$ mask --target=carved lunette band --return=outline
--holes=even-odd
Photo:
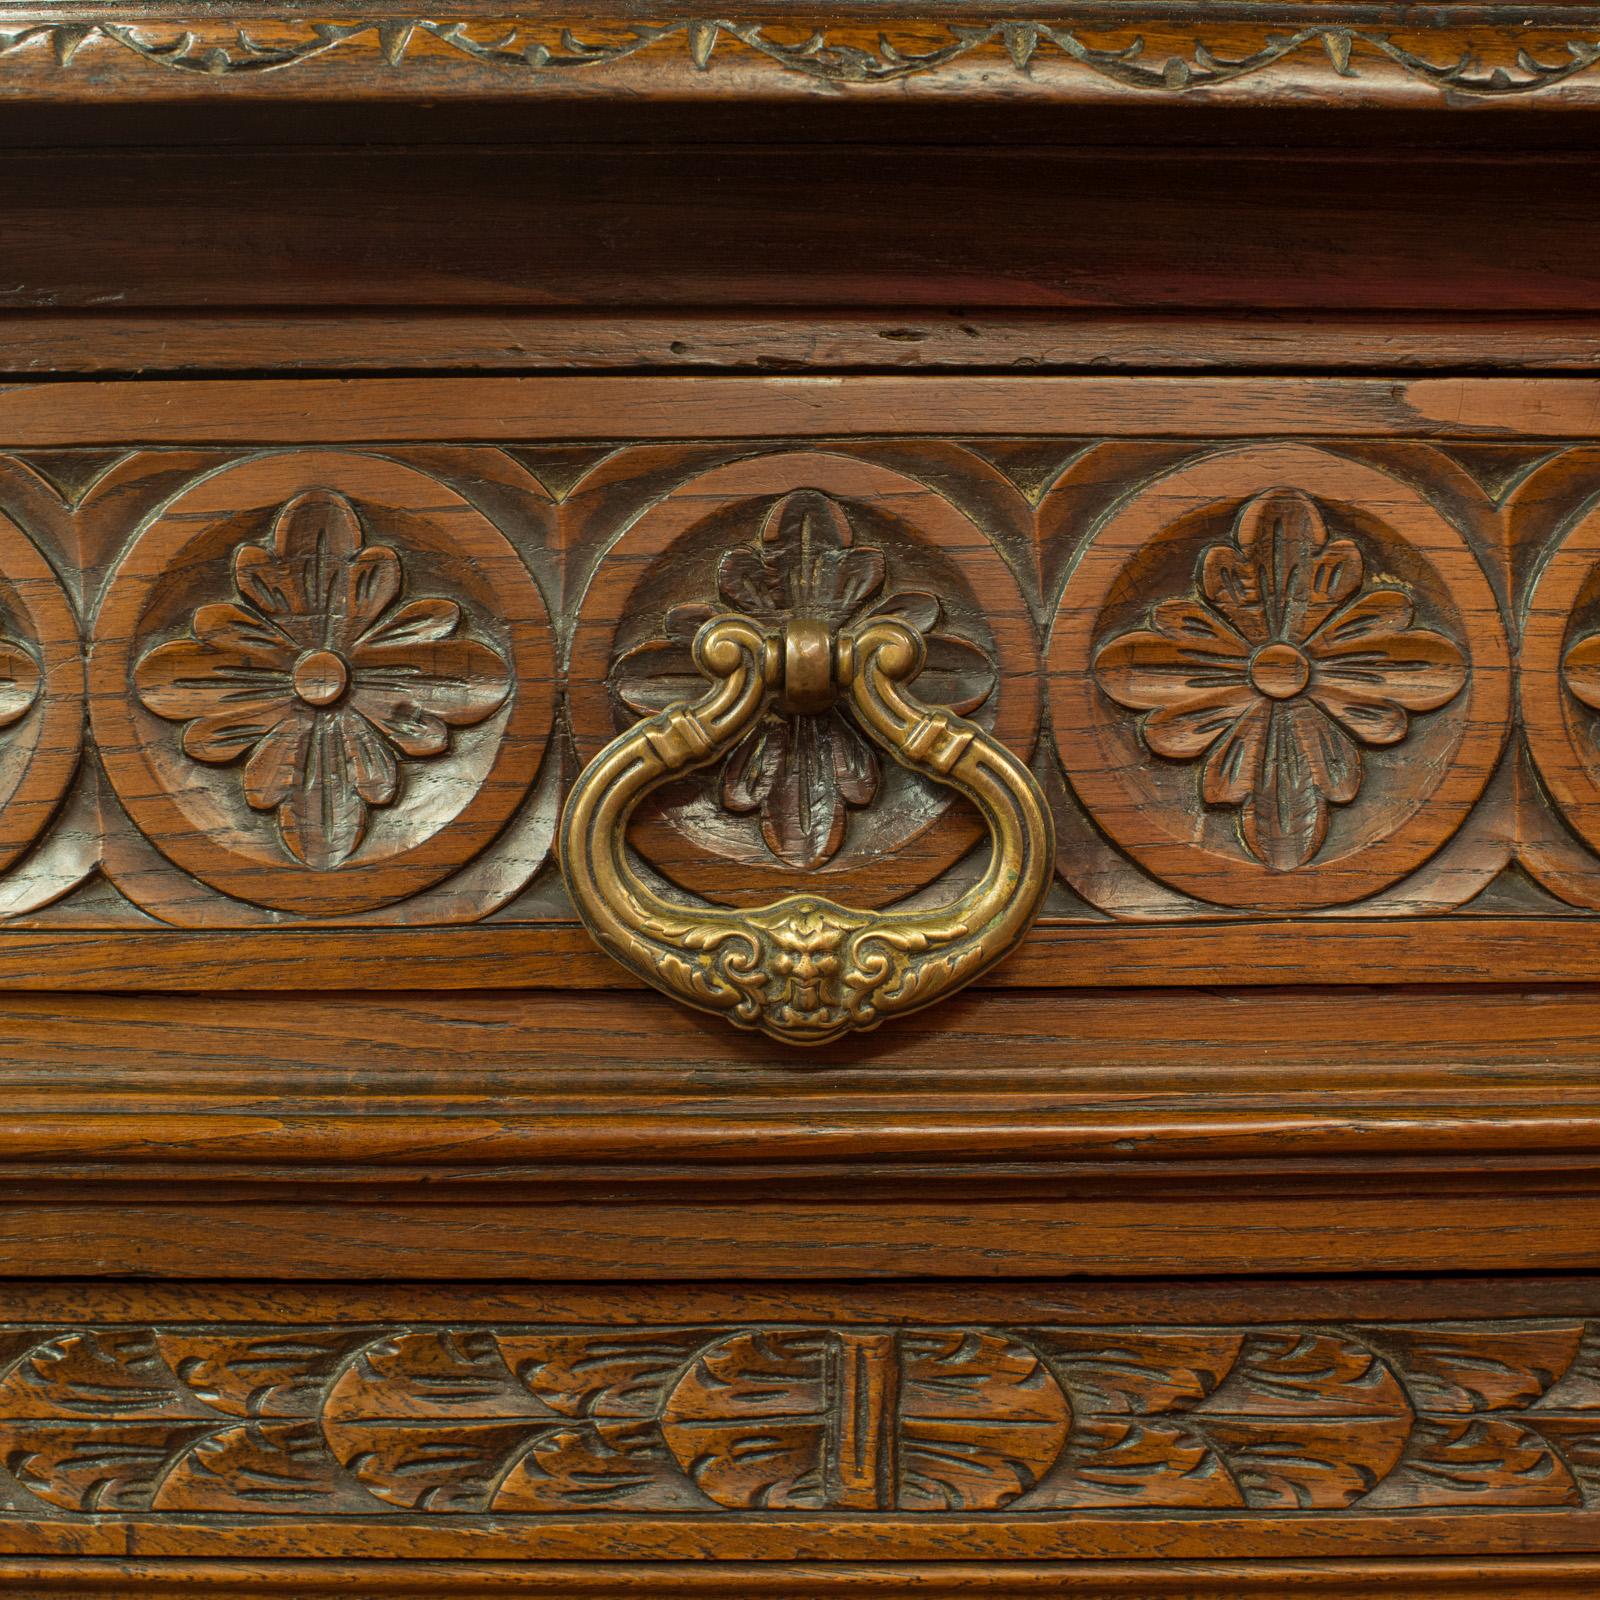
[[[575,907],[598,945],[651,985],[687,1003],[794,1044],[818,1044],[931,1003],[973,980],[1011,950],[1036,915],[1049,883],[1054,851],[1053,825],[1045,800],[1027,769],[972,721],[920,703],[906,687],[923,665],[924,645],[912,628],[878,617],[833,635],[829,659],[818,660],[818,640],[787,627],[766,630],[745,616],[727,615],[707,621],[695,639],[695,660],[712,684],[697,704],[669,707],[619,736],[584,770],[569,796],[560,831],[561,863]],[[629,816],[651,789],[724,755],[752,726],[773,690],[798,705],[815,704],[823,664],[859,726],[900,763],[958,791],[975,803],[989,827],[994,851],[983,877],[946,908],[865,913],[804,893],[749,911],[666,900],[632,868],[625,842]]]

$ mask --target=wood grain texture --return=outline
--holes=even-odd
[[[1288,1596],[1315,1596],[1327,1600],[1381,1600],[1394,1594],[1412,1600],[1545,1600],[1545,1596],[1590,1594],[1600,1567],[1591,1557],[1484,1557],[1473,1560],[1288,1561],[933,1563],[648,1562],[493,1563],[248,1561],[0,1559],[0,1575],[17,1598],[112,1595],[138,1600],[201,1596],[208,1600],[233,1600],[293,1596],[295,1600],[438,1600],[486,1600],[506,1594],[558,1595],[564,1600],[623,1600],[642,1595],[661,1600],[798,1600],[801,1596],[872,1595],[888,1600],[956,1600],[969,1594],[1009,1600],[1038,1595],[1125,1596],[1148,1600],[1282,1600]]]
[[[1215,368],[1339,372],[1358,369],[1591,370],[1600,364],[1600,319],[1552,314],[1477,316],[1470,319],[1379,313],[1227,314],[972,310],[966,314],[890,306],[828,313],[678,311],[670,314],[505,310],[411,312],[400,322],[390,313],[267,311],[220,313],[12,312],[0,325],[0,370],[20,377],[75,373],[105,376],[216,375],[270,371],[282,377],[344,371],[743,371],[753,373],[834,368],[863,372],[1011,369],[1032,374],[1107,368],[1167,372]]]
[[[1600,298],[1592,267],[1600,225],[1586,199],[1600,163],[1585,151],[1463,153],[1477,119],[1449,120],[1449,150],[1362,149],[1352,120],[1335,151],[1292,149],[1292,112],[1262,111],[1259,150],[1210,147],[1187,126],[1158,150],[1051,148],[1065,134],[1055,120],[1031,144],[1012,119],[963,145],[946,114],[934,120],[932,151],[874,142],[818,146],[793,125],[793,108],[773,107],[774,138],[755,138],[746,116],[683,149],[650,137],[667,113],[623,145],[506,144],[536,138],[535,103],[483,109],[479,147],[419,148],[420,107],[396,107],[395,148],[351,143],[350,125],[295,104],[269,148],[230,149],[218,117],[202,113],[180,161],[153,135],[105,139],[109,148],[4,154],[11,233],[0,303],[8,312],[182,313],[401,311],[649,310],[664,316],[805,309],[822,315],[892,305],[894,322],[954,312],[958,330],[973,314],[1079,312],[1449,314],[1495,325],[1523,313],[1595,314]],[[93,142],[93,107],[63,110],[53,143]],[[11,119],[42,138],[40,108],[14,108]],[[1490,194],[1508,225],[1486,230],[1477,221]],[[1087,118],[1092,134],[1117,141],[1117,129],[1099,112]],[[831,117],[851,109],[847,94],[824,89]],[[296,150],[291,142],[320,127],[324,145]],[[615,102],[595,111],[617,138]],[[1070,209],[1040,203],[1070,193]]]
[[[1081,1285],[868,1289],[416,1292],[401,1322],[381,1312],[412,1290],[366,1290],[361,1310],[339,1289],[157,1288],[141,1322],[139,1288],[23,1288],[13,1305],[38,1319],[5,1324],[8,1359],[0,1378],[0,1435],[7,1443],[0,1535],[9,1552],[63,1550],[75,1529],[87,1555],[120,1529],[171,1555],[215,1520],[218,1547],[267,1553],[309,1524],[328,1548],[427,1555],[471,1548],[561,1555],[585,1520],[610,1556],[749,1555],[754,1532],[772,1558],[806,1559],[821,1534],[845,1560],[899,1539],[899,1560],[935,1558],[958,1529],[977,1555],[1151,1554],[1197,1510],[1267,1550],[1293,1529],[1311,1554],[1326,1531],[1354,1530],[1367,1553],[1490,1550],[1536,1516],[1551,1546],[1589,1531],[1597,1402],[1592,1280],[1477,1282],[1412,1286],[1284,1282],[1250,1292]],[[1122,1321],[1141,1302],[1158,1321]]]
[[[1330,378],[953,376],[932,384],[905,376],[810,376],[676,378],[591,376],[451,379],[293,380],[14,384],[0,391],[0,435],[12,449],[246,444],[479,442],[491,438],[511,443],[612,442],[621,436],[645,440],[809,438],[898,435],[1083,439],[1087,437],[1234,439],[1276,433],[1330,438],[1388,436],[1487,442],[1592,438],[1597,429],[1596,388],[1583,378]]]
[[[701,692],[689,648],[698,625],[731,605],[774,627],[804,613],[843,628],[882,614],[914,625],[929,652],[920,692],[975,719],[1033,767],[1055,812],[1060,887],[1034,940],[996,979],[1005,986],[1145,984],[1198,964],[1220,981],[1301,982],[1336,970],[1344,981],[1597,976],[1582,921],[1600,905],[1593,747],[1600,631],[1588,503],[1600,482],[1592,379],[591,377],[21,385],[0,396],[16,431],[78,444],[20,449],[0,461],[15,599],[5,625],[12,873],[0,877],[0,968],[11,983],[207,987],[222,961],[237,988],[600,983],[546,864],[557,812],[576,768],[638,718]],[[837,705],[797,710],[775,700],[727,758],[660,794],[629,836],[654,872],[713,901],[764,901],[825,876],[865,907],[963,886],[978,828],[947,790],[876,756]],[[272,932],[207,951],[181,931]],[[1062,433],[1002,431],[1045,407]],[[84,656],[92,755],[79,760]],[[501,443],[416,442],[494,428]],[[167,444],[129,446],[143,412]],[[976,415],[993,433],[931,431]]]
[[[0,1270],[16,1275],[191,1278],[223,1272],[325,1279],[352,1273],[391,1283],[417,1277],[472,1280],[606,1278],[639,1283],[666,1274],[683,1279],[893,1278],[906,1274],[1009,1277],[1076,1274],[1158,1277],[1188,1272],[1433,1271],[1470,1265],[1488,1271],[1582,1271],[1592,1266],[1600,1203],[1594,1194],[1548,1181],[1542,1190],[1499,1184],[1492,1175],[1449,1191],[1404,1182],[1391,1194],[1367,1176],[1341,1186],[1301,1185],[1241,1204],[1237,1184],[1218,1183],[1219,1203],[1197,1211],[1184,1194],[1071,1195],[1051,1200],[841,1200],[832,1194],[785,1200],[730,1193],[673,1200],[636,1197],[561,1200],[496,1198],[462,1192],[447,1203],[403,1199],[354,1204],[343,1194],[295,1202],[265,1198],[242,1186],[237,1198],[213,1200],[177,1191],[157,1201],[141,1186],[81,1191],[69,1181],[21,1191],[0,1215]]]
[[[1308,1182],[1353,1192],[1374,1181],[1427,1190],[1593,1188],[1600,1106],[1591,990],[1194,991],[972,994],[874,1039],[842,1041],[814,1055],[730,1034],[654,995],[471,993],[200,997],[7,995],[0,1013],[7,1040],[0,1173],[18,1196],[24,1186],[178,1183],[198,1198],[238,1187],[292,1197],[312,1182],[334,1195],[550,1192],[591,1199],[629,1185],[637,1194],[900,1197],[950,1204],[985,1174],[1012,1194],[1167,1195],[1181,1223],[1183,1202],[1250,1180],[1260,1192],[1291,1193]]]

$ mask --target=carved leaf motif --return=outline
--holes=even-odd
[[[1537,1403],[1537,1410],[1585,1412],[1600,1412],[1600,1329],[1593,1323],[1584,1325],[1571,1363]]]
[[[666,1387],[680,1374],[689,1358],[716,1336],[716,1331],[647,1329],[597,1332],[505,1335],[499,1341],[501,1355],[521,1383],[551,1410],[567,1417],[628,1418],[654,1416],[660,1412]]]
[[[737,1335],[704,1352],[669,1398],[662,1428],[669,1446],[700,1488],[719,1504],[748,1508],[850,1506],[932,1510],[995,1510],[1032,1489],[1060,1453],[1070,1427],[1071,1411],[1054,1377],[1035,1352],[1012,1336],[984,1331],[911,1330],[896,1334],[815,1335],[782,1331]]]
[[[154,1341],[163,1361],[195,1396],[212,1409],[237,1417],[312,1417],[322,1404],[324,1387],[346,1358],[375,1338],[371,1330],[354,1329],[231,1335],[208,1330],[198,1333],[158,1330]]]
[[[488,1332],[411,1332],[369,1345],[344,1371],[330,1391],[322,1413],[323,1432],[336,1459],[378,1497],[411,1509],[485,1510],[509,1467],[557,1419],[510,1371],[494,1335]]]
[[[35,1346],[0,1381],[0,1417],[123,1418],[216,1417],[212,1410],[181,1382],[162,1359],[157,1339],[148,1330],[99,1330],[68,1333]]]
[[[1374,1342],[1393,1356],[1404,1372],[1407,1388],[1420,1408],[1430,1413],[1475,1413],[1487,1410],[1522,1409],[1536,1404],[1576,1363],[1585,1329],[1580,1322],[1553,1327],[1464,1329],[1386,1326],[1370,1332]]]
[[[362,1329],[77,1329],[32,1343],[11,1333],[0,1346],[0,1505],[23,1512],[116,1515],[363,1514],[381,1505],[419,1512],[523,1515],[754,1510],[981,1512],[1109,1508],[1290,1511],[1577,1507],[1600,1493],[1600,1342],[1584,1324],[1531,1319],[1527,1322],[1249,1330],[826,1328],[403,1329],[381,1339]]]
[[[1239,1359],[1245,1335],[1224,1333],[1134,1333],[1118,1329],[1078,1333],[1054,1329],[1038,1337],[1068,1389],[1076,1415],[1154,1414],[1193,1408],[1214,1391]]]
[[[671,1451],[699,1488],[719,1505],[742,1509],[821,1508],[827,1504],[825,1457],[830,1424],[827,1370],[833,1341],[826,1333],[774,1331],[740,1334],[721,1341],[702,1354],[671,1393],[663,1417],[663,1433]]]
[[[152,1510],[174,1512],[263,1513],[291,1509],[308,1512],[347,1509],[352,1497],[315,1424],[302,1421],[263,1421],[227,1427],[197,1440],[172,1463],[150,1503]],[[357,1505],[371,1505],[360,1496]]]
[[[919,697],[966,715],[986,703],[998,679],[993,662],[973,643],[938,628],[943,609],[936,596],[916,589],[883,594],[888,569],[882,549],[856,544],[846,508],[819,490],[802,489],[778,499],[768,511],[757,540],[728,549],[718,567],[718,591],[724,605],[769,625],[805,617],[838,629],[872,616],[894,617],[923,635],[927,659],[914,684]],[[763,840],[773,857],[799,870],[812,870],[832,859],[844,843],[849,809],[871,805],[880,788],[882,767],[877,753],[844,714],[834,709],[815,714],[769,713],[726,758],[717,788],[721,806],[735,815],[759,813]],[[611,691],[627,709],[644,716],[699,698],[706,684],[694,665],[691,647],[696,631],[715,611],[699,604],[674,607],[667,615],[662,633],[619,655],[610,672]]]
[[[1336,1335],[1301,1331],[1251,1334],[1245,1341],[1238,1361],[1221,1384],[1192,1413],[1197,1430],[1216,1445],[1249,1506],[1323,1510],[1349,1505],[1380,1483],[1401,1457],[1414,1420],[1410,1403],[1390,1368],[1371,1350]]]
[[[323,1415],[331,1422],[375,1418],[446,1417],[454,1419],[523,1417],[548,1418],[554,1415],[510,1370],[498,1339],[489,1331],[412,1331],[371,1343],[343,1373],[328,1396]]]
[[[542,1432],[507,1475],[491,1502],[497,1512],[548,1513],[613,1509],[637,1514],[712,1509],[713,1502],[686,1481],[654,1425],[637,1420],[574,1425]]]
[[[150,1509],[161,1483],[185,1455],[215,1432],[215,1423],[146,1421],[60,1422],[8,1419],[0,1423],[0,1460],[17,1483],[45,1503],[72,1512],[136,1512]]]
[[[1180,1421],[1099,1416],[1079,1420],[1060,1464],[1028,1502],[1029,1510],[1057,1509],[1144,1504],[1166,1508],[1242,1508],[1245,1499],[1213,1445]]]
[[[952,1331],[905,1333],[900,1339],[896,1504],[908,1511],[983,1511],[999,1509],[1033,1488],[1059,1455],[1070,1428],[1071,1410],[1054,1376],[1034,1352],[1014,1338],[993,1332]]]
[[[433,1426],[403,1425],[394,1419],[375,1419],[324,1425],[328,1441],[339,1464],[379,1499],[408,1510],[456,1513],[487,1512],[500,1485],[514,1465],[550,1427],[550,1423],[531,1420],[482,1421],[435,1418]]]
[[[1206,1437],[1213,1442],[1249,1506],[1259,1509],[1317,1510],[1346,1508],[1380,1484],[1400,1460],[1410,1428],[1409,1417],[1360,1418],[1344,1416],[1335,1418],[1206,1418],[1201,1426]]]
[[[1253,1333],[1245,1339],[1239,1358],[1222,1383],[1195,1408],[1197,1414],[1277,1417],[1303,1415],[1320,1417],[1380,1415],[1410,1419],[1411,1407],[1392,1371],[1372,1350],[1334,1334],[1295,1330]]]
[[[1581,1504],[1581,1495],[1570,1471],[1545,1439],[1517,1420],[1490,1417],[1461,1419],[1425,1418],[1418,1423],[1401,1464],[1365,1501],[1366,1506],[1387,1508],[1460,1505],[1549,1506]]]

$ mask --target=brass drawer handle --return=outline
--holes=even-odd
[[[669,707],[619,735],[581,773],[567,801],[558,839],[562,869],[575,907],[596,943],[624,966],[669,995],[792,1044],[816,1045],[932,1003],[972,981],[1005,956],[1033,922],[1048,887],[1054,859],[1054,827],[1043,793],[1025,765],[970,720],[919,701],[906,686],[922,667],[925,647],[921,635],[898,621],[878,616],[836,633],[805,619],[772,629],[739,614],[706,621],[694,640],[694,659],[711,684],[699,702]],[[755,909],[665,900],[635,872],[624,843],[631,811],[655,787],[723,756],[753,726],[773,692],[792,710],[814,710],[840,698],[861,728],[904,766],[955,789],[976,803],[989,828],[993,855],[981,879],[946,907],[879,912],[854,909],[803,893]]]

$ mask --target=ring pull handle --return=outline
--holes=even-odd
[[[791,1044],[817,1045],[928,1005],[974,980],[1008,954],[1033,922],[1048,888],[1054,859],[1053,822],[1039,786],[1023,764],[973,721],[919,701],[907,686],[924,665],[924,640],[904,623],[880,616],[835,633],[819,622],[799,618],[774,629],[732,613],[706,621],[694,639],[694,659],[710,685],[699,702],[671,706],[619,735],[582,771],[567,801],[558,838],[562,868],[574,906],[597,945],[644,981],[680,1000]],[[755,724],[773,692],[793,711],[822,710],[839,699],[866,734],[904,766],[964,794],[978,807],[989,828],[993,853],[983,876],[946,908],[868,912],[803,892],[751,910],[665,899],[632,867],[625,839],[631,812],[652,789],[721,758]]]

